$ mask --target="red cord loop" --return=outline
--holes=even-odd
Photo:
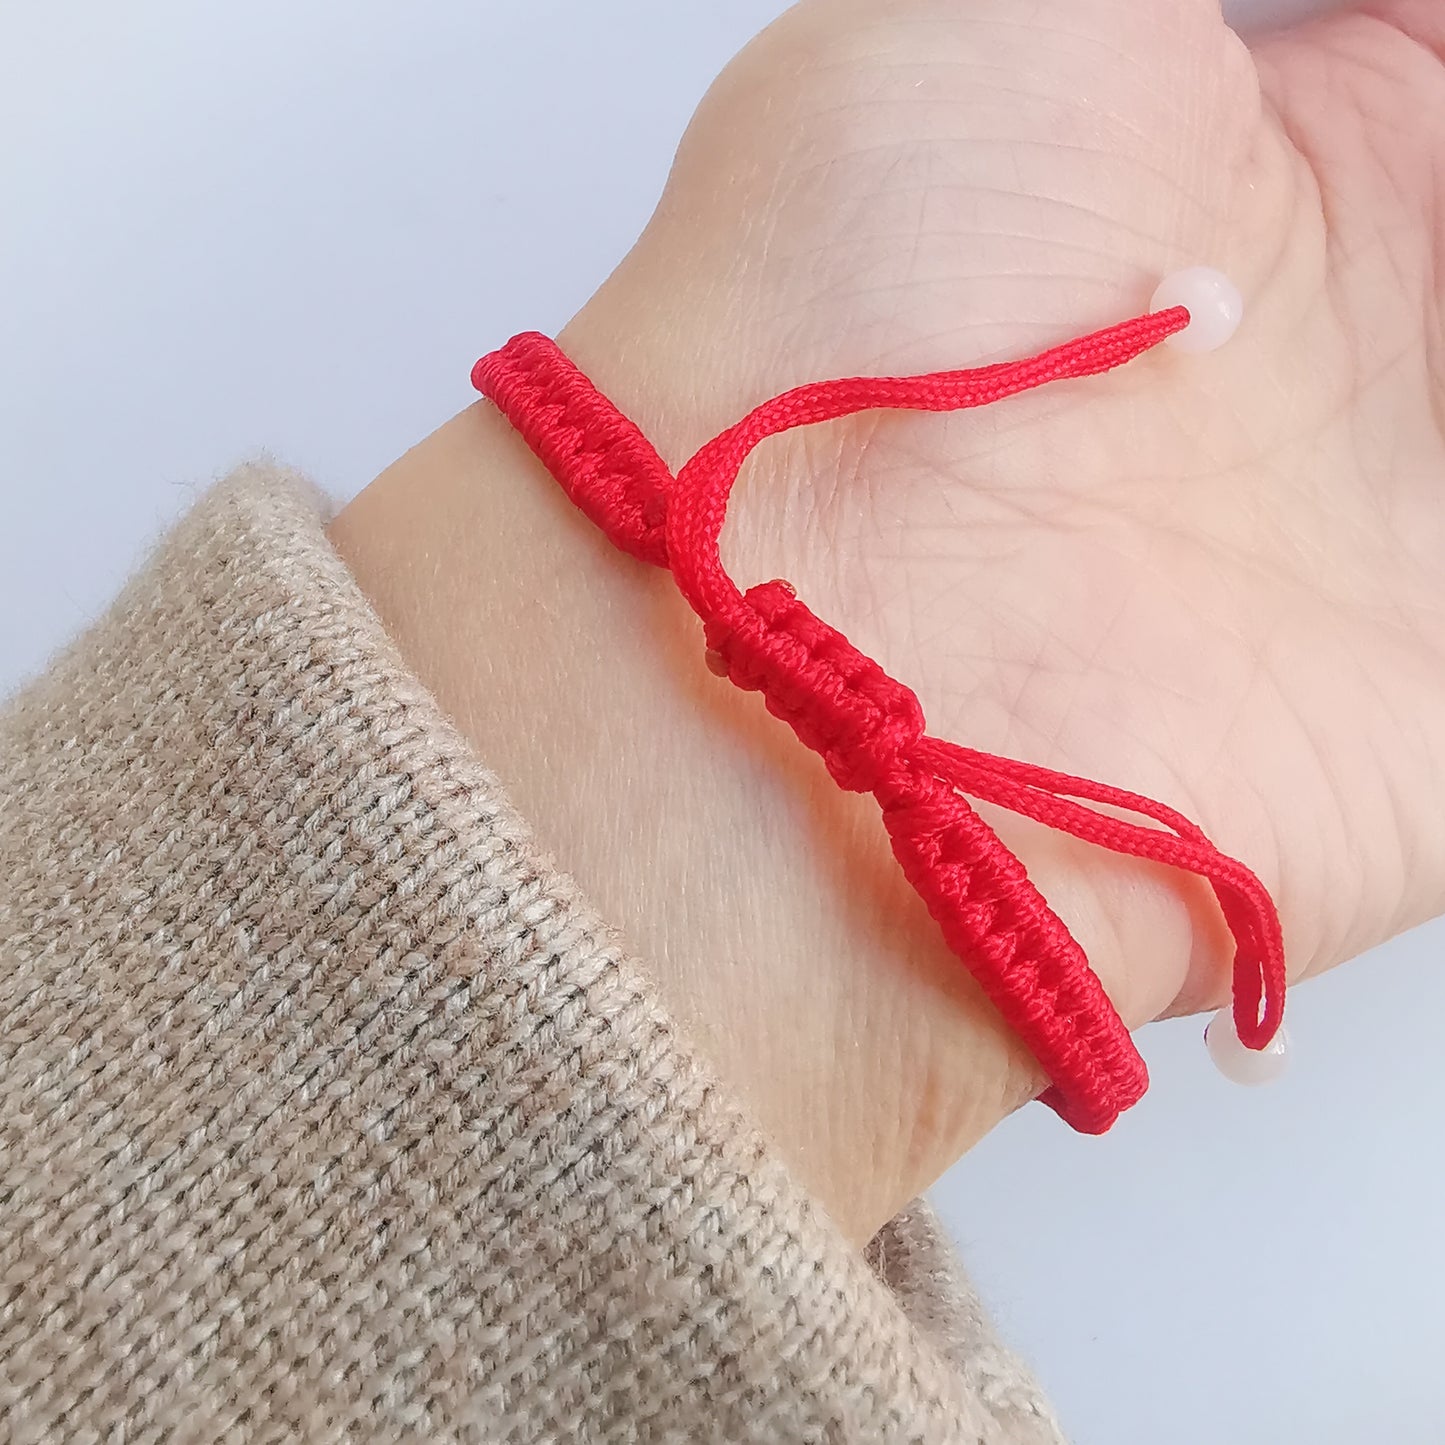
[[[854,378],[799,387],[765,403],[700,450],[675,477],[647,440],[546,337],[528,332],[475,364],[472,383],[498,405],[578,507],[631,556],[671,570],[681,592],[703,621],[709,667],[741,688],[762,693],[767,708],[819,755],[840,787],[876,796],[895,857],[945,938],[1053,1081],[1043,1099],[1078,1130],[1103,1133],[1148,1087],[1144,1062],[1077,943],[1011,853],[963,795],[979,798],[1110,849],[1191,871],[1208,879],[1235,940],[1234,1015],[1239,1036],[1249,1047],[1264,1048],[1282,1022],[1285,992],[1284,951],[1278,916],[1266,889],[1246,866],[1218,851],[1195,825],[1171,808],[1133,793],[929,737],[918,698],[801,602],[780,579],[741,592],[722,566],[719,544],[730,494],[745,458],[761,441],[778,433],[876,408],[948,411],[984,405],[1047,383],[1103,373],[1136,357],[1189,324],[1188,311],[1178,307],[1130,320],[1021,361],[920,377]],[[1123,820],[1086,802],[1130,811],[1158,826]]]

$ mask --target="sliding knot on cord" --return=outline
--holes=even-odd
[[[580,509],[623,551],[669,571],[703,624],[709,667],[741,688],[761,693],[769,710],[817,753],[841,788],[876,796],[894,855],[950,946],[1053,1081],[1042,1098],[1077,1130],[1101,1133],[1146,1090],[1148,1071],[1080,947],[1014,856],[967,799],[975,797],[1115,851],[1194,872],[1209,881],[1234,940],[1234,1027],[1246,1047],[1263,1050],[1281,1027],[1285,994],[1284,952],[1277,911],[1262,884],[1246,866],[1216,849],[1196,825],[1169,807],[1121,789],[973,750],[928,735],[917,696],[808,609],[784,580],[739,590],[722,565],[719,544],[731,489],[750,450],[778,433],[882,407],[944,412],[985,405],[1045,384],[1107,372],[1192,327],[1190,310],[1176,303],[1020,361],[917,377],[851,378],[802,386],[764,403],[700,450],[675,476],[643,435],[545,336],[526,333],[475,364],[472,382],[494,401]],[[1088,805],[1131,811],[1149,822],[1133,822]]]
[[[846,791],[873,793],[903,766],[904,756],[924,735],[924,717],[917,697],[798,600],[790,584],[777,580],[750,588],[744,595],[750,616],[735,626],[714,619],[704,627],[709,651],[723,663],[724,673],[740,689],[762,693],[768,711],[789,725],[803,743],[822,758],[835,782]]]

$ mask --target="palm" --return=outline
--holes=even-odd
[[[875,416],[776,445],[748,476],[725,550],[741,579],[787,574],[810,602],[920,691],[933,732],[1147,792],[1193,813],[1222,846],[1252,863],[1279,898],[1295,972],[1325,967],[1445,907],[1445,415],[1439,206],[1428,190],[1445,152],[1445,67],[1399,28],[1346,18],[1271,40],[1251,58],[1205,0],[1149,7],[1109,0],[1038,6],[1024,23],[1009,0],[809,1],[748,51],[702,111],[657,221],[633,257],[675,352],[663,364],[693,388],[642,419],[677,459],[773,389],[830,374],[935,370],[1037,348],[1142,309],[1159,275],[1199,261],[1225,268],[1250,298],[1248,329],[1211,358],[1149,357],[1126,372],[956,417]],[[1224,983],[1208,934],[1171,972],[1117,944],[1116,959],[1095,959],[1130,1016],[1212,1001]],[[1045,891],[1072,866],[1072,850],[1005,823]],[[1423,0],[1400,17],[1445,35],[1445,6]]]

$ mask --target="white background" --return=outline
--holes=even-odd
[[[476,354],[521,328],[556,329],[624,252],[648,214],[689,110],[729,54],[784,7],[780,0],[554,0],[400,3],[52,3],[0,3],[0,690],[16,684],[102,605],[156,532],[208,480],[264,447],[346,496],[470,398],[467,371]],[[1193,1023],[1153,1029],[1143,1039],[1156,1079],[1150,1098],[1104,1141],[1075,1139],[1040,1108],[1010,1122],[942,1183],[936,1195],[1005,1330],[1036,1364],[1078,1440],[1106,1445],[1409,1445],[1445,1441],[1445,1247],[1438,1028],[1445,1011],[1438,925],[1294,995],[1291,1009],[1299,1063],[1289,1081],[1264,1094],[1234,1092],[1210,1072]]]

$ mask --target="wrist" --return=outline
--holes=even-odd
[[[388,471],[336,521],[334,538],[414,668],[495,769],[543,844],[583,886],[653,976],[663,999],[800,1177],[860,1240],[1044,1082],[936,932],[893,862],[872,799],[839,793],[816,760],[750,698],[720,683],[704,666],[698,626],[664,573],[623,558],[575,510],[498,414],[481,404],[463,413]],[[1012,819],[1014,845],[1096,960],[1156,947],[1172,925],[1181,943],[1187,931],[1164,890],[1142,910],[1139,870]],[[796,553],[780,560],[816,597],[827,573]],[[739,542],[770,529],[745,513]],[[1127,941],[1112,920],[1131,918]],[[1116,909],[1115,888],[1135,895]]]

